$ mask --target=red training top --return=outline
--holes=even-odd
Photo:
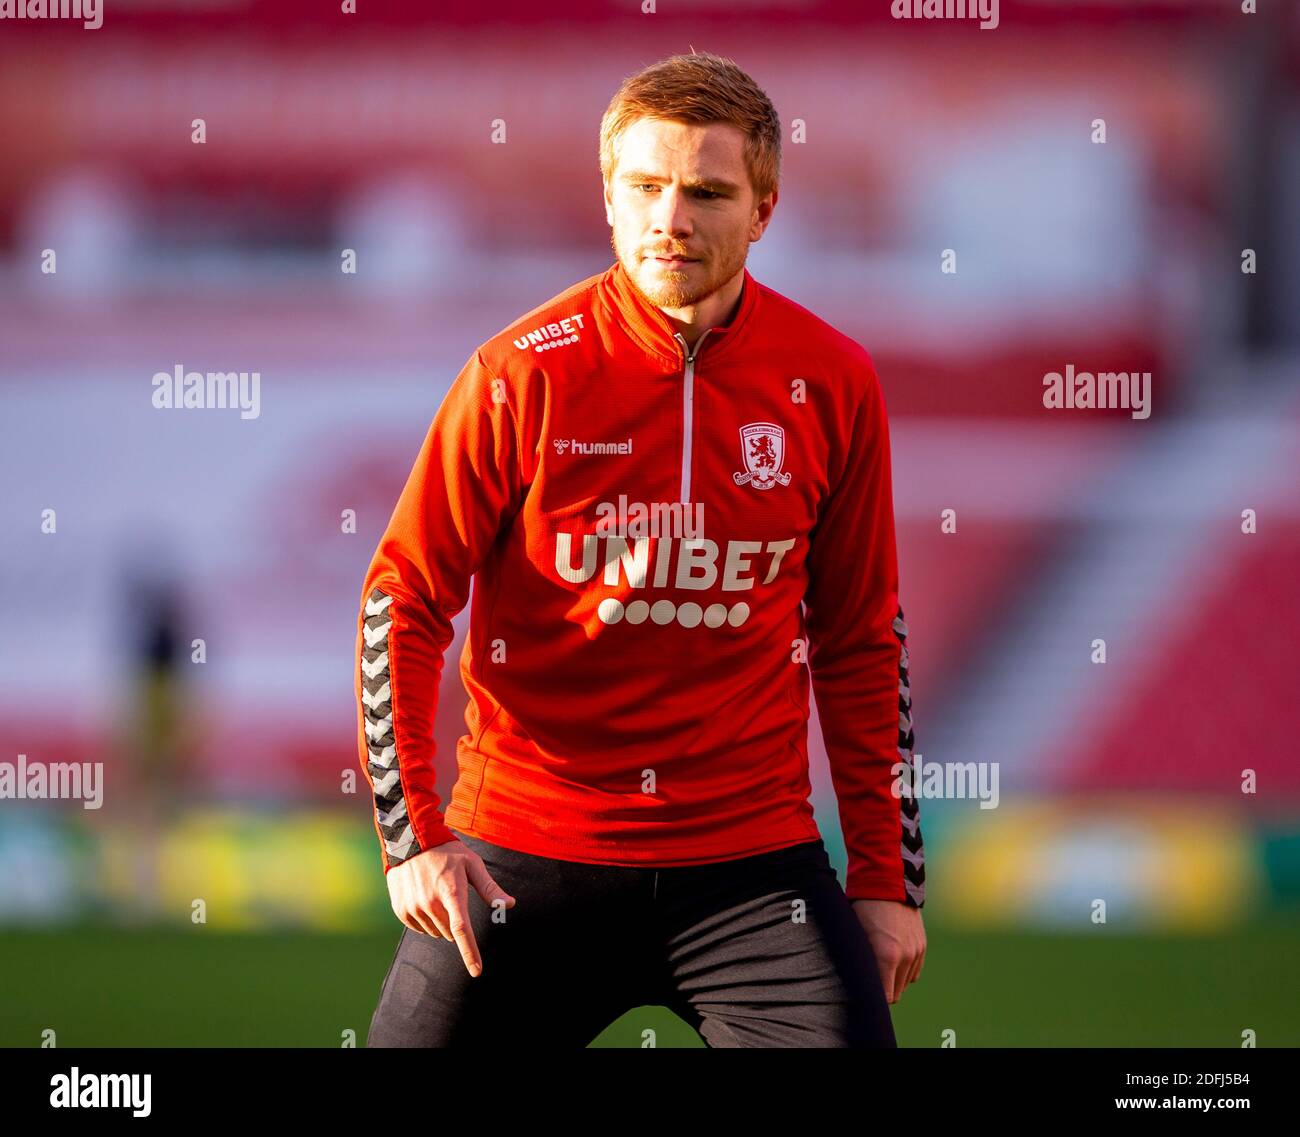
[[[463,832],[516,850],[568,861],[662,867],[728,860],[817,839],[806,757],[810,686],[816,698],[848,854],[847,896],[924,903],[924,865],[917,802],[895,788],[913,749],[905,625],[899,601],[888,430],[882,389],[869,352],[812,313],[745,274],[739,305],[729,324],[707,330],[691,352],[666,316],[637,292],[620,262],[562,292],[483,343],[459,372],[435,416],[364,579],[358,624],[356,684],[360,762],[372,787],[385,871]],[[459,669],[470,700],[456,754],[459,774],[443,816],[435,786],[432,728],[443,658],[474,578],[471,619]]]

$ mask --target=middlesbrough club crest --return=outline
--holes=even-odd
[[[784,432],[781,426],[767,422],[749,423],[740,428],[741,448],[746,470],[732,473],[736,485],[750,484],[754,489],[767,490],[777,484],[788,485],[791,474],[781,472],[784,455]]]

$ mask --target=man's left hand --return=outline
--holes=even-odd
[[[920,910],[901,901],[874,899],[854,899],[852,905],[866,932],[877,962],[888,1004],[897,1003],[907,985],[919,978],[926,950],[926,938]]]

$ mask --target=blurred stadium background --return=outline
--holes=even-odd
[[[598,118],[624,75],[690,45],[733,57],[770,92],[787,128],[782,197],[750,270],[867,345],[881,374],[891,415],[903,604],[909,620],[917,749],[924,760],[1000,762],[999,808],[962,800],[921,802],[929,874],[927,967],[894,1010],[901,1044],[1040,1046],[1220,1046],[1300,1044],[1300,722],[1296,660],[1300,536],[1300,4],[1263,0],[1251,16],[1234,0],[1003,0],[996,30],[961,21],[891,20],[888,0],[662,0],[651,17],[629,0],[409,5],[362,0],[358,16],[333,3],[117,0],[93,32],[61,19],[0,25],[0,373],[3,481],[1,762],[103,762],[105,804],[0,800],[0,1045],[153,1045],[337,1045],[350,1029],[361,1043],[396,940],[365,790],[343,792],[357,766],[351,659],[361,576],[443,392],[472,347],[555,292],[610,265],[596,154]],[[1152,372],[1151,416],[1043,409],[1041,376],[1065,368]],[[176,368],[261,372],[260,416],[154,410],[150,377]],[[661,1008],[631,1008],[596,1045],[703,1045]],[[445,801],[464,708],[451,649],[436,731]],[[843,848],[815,717],[814,803],[841,872]],[[957,274],[939,272],[942,250],[957,250]]]

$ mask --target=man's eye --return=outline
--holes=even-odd
[[[705,189],[700,189],[695,192],[700,198],[710,199],[723,196],[717,192]],[[633,186],[634,189],[641,190],[649,189],[654,190],[658,188],[654,183],[640,183]]]

